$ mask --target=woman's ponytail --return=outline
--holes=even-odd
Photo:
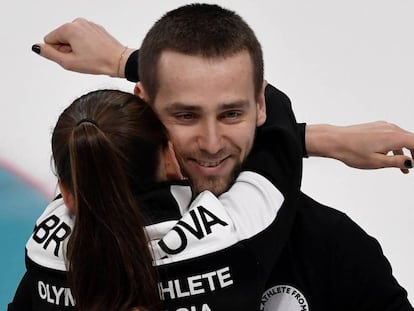
[[[92,113],[82,113],[71,121],[71,129],[66,131],[67,141],[67,159],[55,164],[59,175],[59,166],[71,170],[61,175],[71,176],[67,181],[74,198],[76,219],[68,245],[67,255],[70,285],[78,310],[127,310],[135,306],[143,306],[149,310],[158,309],[159,303],[156,276],[139,206],[134,194],[140,182],[147,183],[150,179],[154,183],[156,171],[151,178],[139,175],[143,173],[139,168],[150,164],[136,162],[151,156],[155,166],[161,149],[166,141],[164,128],[159,124],[152,124],[153,113],[147,111],[148,107],[132,95],[117,91],[98,91],[98,94],[89,95],[88,102],[100,102]],[[158,140],[149,134],[147,126],[158,128]],[[59,121],[55,130],[59,131]],[[146,122],[139,122],[144,117]]]

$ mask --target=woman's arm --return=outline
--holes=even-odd
[[[276,107],[275,109],[284,113],[276,116],[276,120],[289,129],[302,147],[303,156],[318,156],[338,159],[349,166],[362,169],[371,169],[391,167],[399,168],[404,174],[412,167],[412,156],[403,155],[402,149],[414,150],[414,134],[388,122],[378,122],[340,127],[331,125],[306,125],[302,123],[296,123],[289,99],[286,95],[277,90],[275,99],[273,96],[275,88],[268,92],[269,86],[266,90],[267,107]],[[101,26],[87,20],[80,18],[70,23],[63,24],[45,36],[44,43],[35,44],[31,49],[44,57],[57,63],[67,70],[84,73],[108,75],[113,77],[126,78],[131,81],[138,81],[138,52],[124,46]],[[268,118],[272,116],[268,111]]]

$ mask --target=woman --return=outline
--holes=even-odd
[[[155,306],[157,302],[155,274],[151,262],[151,256],[144,230],[142,217],[136,198],[137,194],[149,189],[158,178],[164,178],[163,165],[159,165],[162,150],[169,150],[165,129],[152,110],[131,95],[115,91],[100,91],[90,93],[78,99],[61,114],[52,136],[52,150],[61,192],[66,205],[77,215],[68,246],[68,266],[70,283],[74,297],[80,310],[125,310],[136,305]]]
[[[39,219],[33,234],[27,245],[27,271],[8,310],[69,310],[75,307],[79,310],[128,310],[134,307],[156,310],[163,308],[174,310],[221,310],[228,307],[239,310],[251,310],[258,307],[264,284],[278,253],[274,248],[271,253],[263,246],[268,239],[279,239],[281,248],[289,230],[294,208],[291,199],[296,197],[300,178],[300,152],[289,143],[289,136],[275,127],[258,133],[258,147],[254,148],[234,186],[218,198],[207,191],[200,194],[193,200],[190,188],[183,181],[164,127],[150,108],[138,98],[130,94],[113,90],[102,90],[89,93],[74,101],[60,116],[52,136],[53,157],[63,199],[56,199]],[[270,138],[276,142],[271,146],[259,142]],[[69,287],[65,282],[67,268]],[[158,272],[152,267],[153,258]],[[166,182],[171,179],[180,181]]]

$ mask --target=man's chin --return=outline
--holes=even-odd
[[[204,191],[209,191],[213,193],[213,194],[217,196],[225,192],[229,189],[231,182],[232,181],[227,178],[219,178],[215,177],[217,178],[210,178],[200,179],[200,178],[193,180],[192,185],[195,194],[198,194]]]
[[[193,172],[187,171],[188,172],[183,171],[183,174],[189,178],[192,188],[194,194],[196,195],[204,191],[211,191],[214,195],[218,196],[225,192],[230,188],[240,171],[241,165],[237,164],[230,173],[219,176],[215,175],[204,175],[197,174]]]

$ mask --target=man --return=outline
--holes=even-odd
[[[167,13],[150,31],[144,41],[140,52],[139,73],[141,80],[137,85],[136,93],[151,103],[168,129],[175,146],[181,166],[197,192],[208,189],[219,195],[227,189],[253,145],[255,128],[280,119],[280,116],[266,115],[266,108],[273,109],[272,105],[265,107],[265,94],[266,84],[263,79],[260,45],[249,27],[233,12],[212,5],[189,5]],[[366,234],[345,215],[325,207],[301,194],[287,241],[278,260],[268,278],[260,308],[266,310],[411,310],[406,294],[392,276],[390,267],[377,242]],[[368,162],[348,161],[354,157],[333,156],[351,165],[363,167],[395,166],[404,169],[411,166],[407,157],[398,154],[401,147],[410,147],[407,141],[401,144],[401,140],[390,145],[383,143],[379,149],[372,148],[366,153]],[[77,58],[76,44],[58,30],[45,38],[47,43],[55,44],[66,43],[57,47],[65,52],[60,62],[65,68],[70,68],[63,59]],[[122,47],[118,44],[117,61],[110,61],[111,75],[119,75],[123,60]],[[299,137],[293,118],[281,124],[290,129],[298,143],[304,139]],[[310,132],[306,140],[306,148],[311,155],[318,150]],[[396,149],[393,165],[380,155]],[[41,45],[40,53],[53,59],[52,53],[47,55],[48,45]],[[229,297],[228,309],[237,304],[237,297]],[[264,244],[263,248],[274,252],[274,245]],[[280,99],[284,97],[276,90],[271,94]],[[323,147],[319,155],[331,155]],[[80,63],[78,71],[89,72]],[[396,128],[395,137],[405,132]],[[93,73],[103,73],[106,69],[98,69]]]

